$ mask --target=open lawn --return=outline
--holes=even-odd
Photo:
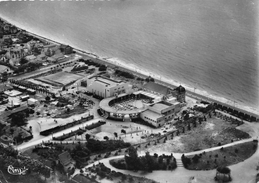
[[[185,146],[185,152],[189,152],[208,148],[226,144],[231,143],[232,140],[235,141],[248,138],[250,137],[249,134],[235,128],[236,126],[232,124],[221,119],[213,118],[211,118],[199,125],[195,128],[191,129],[191,131],[186,131],[186,133],[185,134],[181,136],[181,141]]]
[[[190,164],[184,166],[188,169],[193,170],[208,170],[217,168],[219,166],[227,166],[231,165],[236,164],[245,160],[254,154],[257,148],[258,141],[255,142],[251,141],[253,142],[248,142],[232,146],[209,152],[203,153],[199,155],[195,156],[187,156],[185,157],[190,159]]]
[[[198,124],[196,128],[192,127],[190,131],[186,130],[185,129],[185,133],[181,133],[180,136],[174,136],[173,139],[169,138],[166,142],[162,144],[158,144],[155,146],[150,146],[147,150],[151,152],[168,151],[184,153],[205,149],[218,146],[218,145],[222,145],[227,144],[232,142],[230,141],[238,141],[238,140],[250,138],[249,134],[240,130],[236,129],[236,125],[232,124],[221,119],[219,119],[212,117],[214,118],[207,119],[207,121],[203,121],[202,124]]]

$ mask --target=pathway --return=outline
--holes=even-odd
[[[186,183],[190,181],[190,177],[195,177],[193,182],[206,183],[214,183],[215,170],[204,171],[200,171],[188,170],[184,168],[181,159],[182,153],[173,153],[173,155],[176,159],[178,168],[173,171],[153,171],[152,173],[140,172],[136,172],[125,170],[121,170],[114,167],[110,165],[109,161],[113,159],[124,158],[124,155],[122,155],[106,158],[95,162],[86,166],[85,168],[90,167],[99,163],[103,163],[104,165],[112,170],[126,174],[130,174],[134,176],[145,177],[156,181],[165,183],[170,182],[179,183]],[[259,160],[259,151],[257,150],[255,154],[251,157],[243,162],[235,165],[229,166],[233,173],[231,173],[235,183],[251,183],[254,179],[256,173],[255,168],[255,164],[258,164]],[[247,142],[254,140],[251,137],[250,139],[246,139],[221,146],[205,149],[204,150],[187,153],[184,155],[192,155],[199,154],[205,151],[207,152],[216,150],[222,147],[227,147]],[[170,152],[159,152],[158,155],[163,155],[161,154],[169,155],[172,153]],[[144,150],[138,153],[140,156],[145,155]],[[77,169],[73,175],[80,173]],[[252,171],[245,172],[250,169]]]

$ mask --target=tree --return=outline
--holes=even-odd
[[[194,163],[198,163],[198,162],[200,158],[197,154],[192,158],[192,159]]]
[[[2,75],[2,82],[3,82],[7,81],[8,77],[8,73],[6,72],[4,72],[0,75]]]
[[[118,138],[118,135],[115,131],[114,134],[115,138]]]
[[[85,139],[88,140],[90,139],[91,135],[89,134],[85,134]]]
[[[101,65],[99,68],[99,71],[106,71],[107,67],[105,65]]]
[[[50,101],[50,97],[48,96],[46,96],[45,99],[48,103]]]
[[[187,127],[190,132],[191,128],[191,127],[189,123]]]
[[[28,60],[24,58],[23,57],[20,61],[20,64],[23,65],[29,62],[28,61]]]
[[[121,133],[125,134],[126,137],[126,130],[123,129],[122,128]]]
[[[144,164],[145,170],[149,171],[147,172],[152,172],[152,171],[155,167],[154,166],[155,164],[153,159],[150,155],[149,152],[146,152],[145,157],[145,166]]]
[[[20,113],[16,113],[11,116],[11,126],[22,126],[27,124],[26,121],[26,116],[24,112],[18,112]]]
[[[237,154],[238,153],[238,149],[235,149],[235,153]]]
[[[133,170],[139,170],[140,166],[139,167],[140,163],[140,160],[139,160],[136,148],[135,149],[132,145],[130,148],[129,146],[128,153],[129,154],[125,155],[125,161],[128,168],[128,169]]]

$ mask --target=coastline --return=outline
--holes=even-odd
[[[187,92],[187,96],[198,99],[208,101],[215,102],[240,111],[247,114],[255,116],[259,119],[259,109],[255,109],[255,108],[236,103],[236,102],[230,99],[209,94],[207,91],[203,91],[197,88],[194,88],[165,77],[153,74],[145,70],[141,69],[134,65],[130,65],[124,62],[112,58],[108,58],[100,57],[97,55],[93,53],[89,52],[87,52],[79,48],[77,48],[72,45],[71,45],[76,53],[82,56],[86,59],[88,58],[90,59],[94,59],[94,61],[102,63],[108,65],[112,67],[117,67],[121,69],[122,70],[133,73],[133,74],[143,78],[150,76],[154,78],[155,79],[157,83],[167,86],[174,87],[178,86],[181,84],[186,88]],[[18,27],[14,24],[1,17],[0,17],[2,20],[10,24],[15,26],[20,30],[24,30],[27,34],[37,38],[45,41],[48,42],[59,45],[61,44],[65,44],[39,35],[34,33]]]

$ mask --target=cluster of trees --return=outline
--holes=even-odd
[[[24,57],[20,60],[20,64],[23,65],[28,63],[29,61],[25,58]]]
[[[8,79],[8,73],[6,72],[2,72],[4,73],[1,73],[0,77],[2,82],[6,82]]]
[[[67,148],[65,144],[57,144],[49,143],[42,147],[43,146],[36,147],[33,149],[33,153],[35,153],[45,159],[51,162],[52,162],[52,168],[55,169],[60,170],[58,171],[63,172],[63,168],[60,164],[54,163],[60,158],[58,157],[62,152],[67,151],[68,151],[72,158],[72,159],[76,161],[76,168],[81,168],[85,166],[86,166],[87,161],[89,160],[90,152],[83,144],[74,144],[76,145],[72,148]]]
[[[88,66],[84,65],[82,66],[78,66],[72,67],[74,68],[70,71],[80,71],[88,69]]]
[[[102,65],[99,67],[99,71],[106,71],[107,69],[108,68],[104,65]]]
[[[40,162],[35,160],[18,154],[18,151],[14,150],[11,146],[6,148],[1,145],[0,146],[0,165],[1,163],[0,169],[6,176],[7,180],[11,182],[14,181],[24,182],[28,182],[28,180],[40,180],[40,175],[42,175],[46,178],[49,178],[50,176],[51,169],[47,167]],[[11,165],[15,167],[25,167],[29,169],[26,175],[20,176],[14,176],[10,175],[7,171],[7,169],[9,165]]]
[[[102,153],[113,151],[115,150],[129,147],[131,145],[128,143],[126,143],[120,140],[111,140],[101,141],[93,139],[90,139],[90,135],[86,134],[87,143],[83,143],[75,144],[74,148],[66,148],[65,142],[64,144],[60,144],[48,143],[44,144],[45,148],[40,147],[42,146],[36,147],[33,151],[33,152],[42,157],[52,162],[58,159],[58,155],[65,151],[68,151],[71,155],[71,156],[76,162],[76,167],[79,168],[86,166],[87,162],[89,159],[91,154]]]
[[[27,123],[26,117],[28,117],[28,113],[24,112],[21,112],[13,114],[11,116],[11,121],[10,119],[11,126],[18,126],[18,127],[26,125]]]
[[[38,38],[35,38],[32,36],[25,34],[21,33],[23,34],[23,36],[19,36],[20,43],[28,43],[29,41],[37,39]]]
[[[219,112],[215,112],[215,115],[219,118],[224,120],[225,121],[231,122],[232,124],[236,124],[238,126],[242,125],[244,123],[243,120],[238,119],[234,119],[233,117],[225,115]]]
[[[156,183],[155,181],[149,180],[147,182],[147,179],[143,177],[138,177],[130,175],[126,175],[120,172],[117,172],[106,167],[103,163],[100,163],[98,164],[88,168],[87,171],[87,172],[91,172],[98,175],[101,179],[104,178],[105,178],[112,181],[115,179],[120,180],[118,183],[121,183],[126,182],[131,183],[149,182]],[[93,177],[96,178],[96,177],[92,176],[91,177],[87,175],[85,176],[93,181],[92,182],[96,183],[94,182],[96,181],[92,180]],[[81,172],[83,172],[82,170]],[[82,173],[81,175],[83,175]]]
[[[234,109],[224,106],[220,104],[214,104],[215,108],[216,109],[222,111],[224,111],[232,115],[233,116],[237,117],[243,120],[245,120],[251,122],[256,122],[254,121],[258,120],[255,116],[251,116],[240,111],[238,111]]]
[[[150,76],[146,78],[145,81],[148,82],[155,82],[154,78]]]
[[[115,71],[115,75],[130,79],[134,79],[135,77],[133,74],[128,72],[122,71],[118,69]]]
[[[18,67],[14,72],[14,73],[18,73],[19,75],[19,73],[30,72],[34,71],[38,69],[42,66],[42,63],[38,63],[31,62],[24,64]]]
[[[86,146],[91,153],[99,153],[112,151],[123,148],[126,148],[130,146],[130,143],[125,143],[124,141],[120,140],[111,140],[101,141],[93,139],[88,139]]]
[[[150,152],[146,152],[145,156],[139,157],[137,153],[137,149],[132,146],[128,149],[128,155],[125,155],[124,162],[123,160],[119,161],[111,161],[111,164],[117,168],[123,169],[134,170],[141,170],[151,172],[154,170],[168,170],[166,169],[172,170],[176,168],[177,167],[175,158],[174,158],[172,154],[168,156],[164,155],[158,156],[159,155],[155,153],[154,156],[152,156],[148,153]]]
[[[49,90],[38,85],[34,84],[33,83],[22,80],[18,80],[10,79],[10,81],[9,79],[10,83],[17,84],[15,85],[26,87],[24,88],[29,88],[37,91],[42,93],[49,94],[53,95]]]
[[[183,154],[181,158],[183,164],[186,169],[191,163],[191,159],[187,157]]]
[[[145,81],[145,79],[138,77],[135,79],[138,81],[143,81],[141,82]]]

